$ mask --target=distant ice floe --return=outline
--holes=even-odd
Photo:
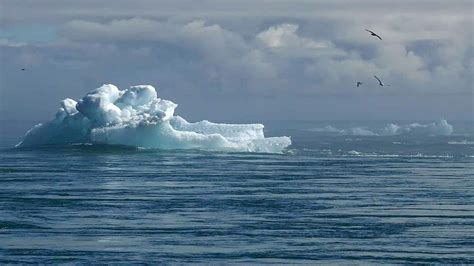
[[[414,123],[406,125],[397,125],[392,123],[388,124],[381,129],[369,129],[365,127],[355,127],[347,129],[339,129],[330,125],[326,126],[322,128],[315,128],[310,130],[310,131],[322,133],[328,133],[340,135],[363,136],[389,136],[406,134],[415,135],[424,135],[447,136],[452,134],[453,130],[453,126],[448,123],[446,119],[441,119],[437,122],[425,124]]]
[[[171,101],[158,98],[155,88],[149,85],[132,86],[128,89],[122,90],[111,84],[106,84],[90,92],[83,98],[77,102],[69,98],[62,101],[54,119],[45,123],[36,125],[26,133],[23,140],[15,146],[20,147],[53,144],[93,143],[125,145],[139,147],[165,149],[198,149],[216,151],[280,153],[292,143],[289,137],[276,137],[264,138],[263,124],[217,124],[205,120],[200,122],[191,123],[179,116],[174,116],[174,111],[177,105]]]

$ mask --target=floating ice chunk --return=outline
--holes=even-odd
[[[391,123],[390,123],[384,127],[381,134],[383,135],[387,135],[389,136],[393,135],[400,134],[400,131],[401,127],[395,124]]]
[[[338,129],[330,125],[323,128],[310,129],[312,131],[324,133],[335,133],[341,135],[366,136],[382,136],[405,135],[419,135],[444,136],[451,135],[453,131],[453,126],[448,123],[446,119],[441,119],[437,122],[425,124],[415,123],[400,126],[392,123],[387,124],[384,128],[378,129],[370,129],[370,130],[365,127],[355,127],[347,129]]]
[[[117,144],[149,148],[170,149],[196,149],[220,151],[259,152],[279,153],[291,144],[290,137],[279,137],[265,138],[263,130],[264,126],[260,124],[237,125],[233,124],[216,124],[206,120],[194,123],[190,123],[178,116],[174,116],[174,112],[177,105],[171,101],[158,98],[155,89],[149,85],[134,86],[122,91],[113,85],[108,84],[90,92],[76,104],[75,100],[69,99],[63,100],[55,118],[48,122],[36,126],[27,132],[23,140],[16,146],[31,146],[45,144],[60,144],[83,143]]]
[[[453,126],[448,123],[446,119],[441,119],[438,123],[434,123],[430,124],[430,129],[434,135],[451,135],[453,131]]]
[[[402,134],[421,135],[435,135],[442,136],[451,135],[453,131],[453,127],[444,119],[440,119],[440,121],[426,124],[413,123],[408,125],[400,126],[393,124],[388,124],[382,131],[381,135],[398,135]]]
[[[356,150],[353,150],[346,152],[350,155],[358,156],[361,155],[361,152],[355,151]]]
[[[333,133],[342,134],[340,135],[345,134],[345,131],[334,127],[330,125],[328,125],[322,128],[316,128],[309,130],[311,131],[325,133]]]
[[[356,136],[374,136],[377,135],[373,132],[367,129],[360,127],[350,128],[350,134]]]

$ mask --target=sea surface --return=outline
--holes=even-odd
[[[18,149],[13,147],[34,123],[2,121],[0,141],[0,264],[15,263],[55,264],[60,263],[154,263],[245,264],[312,264],[451,263],[474,264],[474,132],[472,122],[449,121],[455,130],[448,136],[425,132],[391,135],[372,134],[392,121],[298,121],[265,121],[267,136],[291,135],[293,145],[282,154],[230,153],[202,151],[172,151],[152,150],[130,147],[82,144]],[[396,125],[412,123],[401,121]]]

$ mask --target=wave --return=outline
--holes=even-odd
[[[122,90],[111,84],[105,84],[89,93],[77,102],[69,98],[60,102],[61,106],[52,120],[35,126],[26,133],[22,141],[15,146],[19,147],[58,144],[88,143],[122,145],[138,147],[164,149],[198,149],[216,151],[280,153],[292,143],[289,137],[265,137],[263,132],[264,126],[260,124],[219,124],[206,121],[191,123],[179,116],[175,116],[174,112],[177,105],[171,101],[158,98],[155,88],[149,85],[143,85],[133,86],[128,89]]]
[[[320,128],[314,128],[309,130],[311,131],[321,133],[342,135],[359,136],[383,136],[406,135],[422,135],[445,136],[451,135],[453,132],[453,126],[448,123],[446,119],[441,119],[437,122],[433,122],[427,124],[413,123],[405,125],[399,125],[391,123],[387,124],[385,127],[378,129],[369,129],[366,127],[356,127],[345,129],[339,129],[335,127],[330,125]]]
[[[474,145],[474,141],[471,141],[463,140],[461,141],[449,141],[448,144],[451,145]]]
[[[456,156],[450,155],[429,155],[421,153],[411,154],[387,154],[371,153],[367,153],[359,152],[354,150],[350,150],[346,154],[342,154],[342,156],[357,157],[373,157],[390,158],[394,157],[409,158],[453,158]]]

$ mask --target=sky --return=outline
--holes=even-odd
[[[29,121],[50,119],[59,107],[59,101],[67,97],[78,100],[87,92],[109,82],[121,88],[141,84],[149,84],[157,88],[158,96],[178,103],[176,113],[192,121],[205,119],[219,121],[303,120],[436,120],[443,118],[450,120],[474,120],[473,67],[474,8],[472,0],[420,0],[416,1],[346,0],[260,0],[223,1],[213,0],[192,1],[126,0],[79,1],[57,0],[0,0],[0,120]],[[379,87],[374,74],[391,86]],[[376,31],[383,40],[371,36],[365,29]],[[356,88],[358,81],[364,84]]]

